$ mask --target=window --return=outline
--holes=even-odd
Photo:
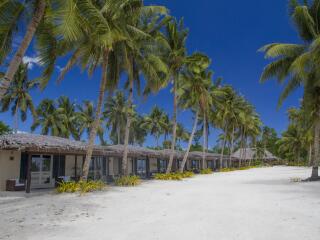
[[[213,161],[212,160],[208,160],[207,163],[207,168],[214,169]]]
[[[137,174],[140,175],[145,175],[147,172],[146,160],[140,159],[138,159],[137,162]]]
[[[98,180],[98,179],[102,179],[103,176],[105,176],[105,172],[106,172],[103,167],[107,165],[104,163],[103,162],[107,160],[102,156],[93,156],[91,162],[90,161],[89,172],[89,179]]]
[[[167,160],[160,159],[159,161],[158,159],[158,170],[161,174],[162,173],[166,172],[167,166]]]
[[[191,169],[199,169],[199,161],[195,160],[192,160],[191,163]]]

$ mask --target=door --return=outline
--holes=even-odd
[[[144,159],[137,159],[136,164],[136,172],[138,176],[142,177],[146,177],[147,175],[147,161]]]
[[[214,168],[213,160],[207,160],[207,168],[209,168],[213,170]]]
[[[34,188],[44,188],[53,186],[52,175],[52,156],[50,155],[33,155],[32,157],[31,172],[31,187]]]

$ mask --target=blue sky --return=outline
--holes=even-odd
[[[186,1],[182,0],[145,0],[147,4],[165,5],[170,9],[170,13],[177,18],[184,17],[186,27],[190,30],[187,46],[189,53],[200,51],[209,55],[212,60],[212,68],[216,77],[220,76],[224,77],[224,82],[231,85],[253,103],[265,124],[276,129],[280,134],[287,126],[286,108],[297,105],[301,96],[301,89],[292,94],[281,108],[277,111],[277,101],[283,87],[278,85],[274,80],[263,84],[258,83],[262,69],[268,62],[257,50],[265,44],[273,42],[298,42],[295,30],[288,17],[287,0],[266,0],[245,1],[231,0],[227,1],[209,0]],[[96,100],[100,77],[98,72],[89,78],[85,72],[81,74],[80,69],[74,68],[60,85],[55,84],[55,75],[47,88],[44,92],[36,91],[32,93],[36,104],[45,97],[56,98],[62,95],[66,95],[80,103],[83,99]],[[160,92],[155,96],[151,96],[146,100],[135,99],[139,112],[148,113],[154,105],[158,105],[171,114],[172,110],[172,97],[168,88]],[[189,111],[179,113],[179,121],[190,129],[192,125],[192,117]],[[0,119],[12,126],[13,120],[9,113],[0,113]],[[29,131],[32,120],[30,117],[25,123],[20,123],[20,130]],[[35,65],[30,72],[30,78],[40,75],[40,69]],[[216,144],[216,131],[210,138],[210,147]],[[153,137],[148,137],[146,145],[154,145]],[[31,48],[26,55],[36,57]],[[58,66],[63,66],[65,59],[58,61]]]

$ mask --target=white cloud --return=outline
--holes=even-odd
[[[23,58],[23,63],[28,63],[28,68],[31,69],[36,65],[40,66],[40,61],[39,57],[32,57],[26,56],[24,57]]]
[[[56,65],[56,69],[60,72],[62,72],[64,68],[58,65]]]

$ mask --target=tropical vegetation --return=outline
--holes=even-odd
[[[300,109],[289,109],[289,126],[279,139],[275,130],[263,124],[254,106],[232,86],[225,84],[221,78],[215,78],[211,59],[205,53],[197,52],[189,53],[186,44],[189,31],[184,25],[183,19],[177,19],[169,15],[169,10],[165,6],[145,5],[144,0],[80,0],[76,1],[44,0],[21,1],[11,0],[0,3],[0,71],[0,110],[4,112],[10,109],[15,119],[14,129],[18,131],[18,120],[25,121],[31,112],[33,120],[31,131],[37,131],[42,134],[87,141],[88,147],[82,173],[82,180],[87,180],[93,146],[98,138],[101,145],[112,144],[124,145],[121,168],[121,177],[116,182],[120,185],[135,185],[139,180],[128,175],[128,144],[143,146],[149,135],[155,139],[155,146],[148,146],[157,149],[170,149],[170,156],[165,175],[157,175],[156,178],[175,178],[172,172],[175,149],[185,150],[183,160],[178,172],[182,173],[190,151],[202,151],[201,173],[211,173],[205,166],[206,152],[215,152],[220,154],[219,168],[228,169],[232,166],[231,155],[238,149],[257,148],[257,158],[261,159],[267,150],[289,162],[306,163],[313,165],[313,178],[318,177],[320,128],[319,71],[317,67],[319,50],[319,22],[320,0],[302,3],[292,0],[290,6],[290,13],[301,39],[301,44],[270,44],[261,48],[267,58],[274,59],[264,70],[261,77],[262,82],[275,77],[281,84],[288,79],[285,90],[280,98],[279,104],[295,89],[302,85],[304,89],[304,96]],[[70,71],[76,71],[78,66],[91,77],[99,76],[99,87],[96,91],[97,101],[85,100],[80,103],[63,95],[57,99],[45,98],[35,102],[32,98],[34,89],[44,90],[52,80],[65,81]],[[153,105],[149,113],[135,104],[165,89],[171,89],[172,97],[170,115],[160,106]],[[28,64],[22,60],[29,48],[36,52],[42,75],[34,79],[29,79]],[[191,115],[192,127],[183,125],[179,120],[180,111],[188,111]],[[67,60],[58,75],[53,73],[60,59]],[[247,167],[244,160],[246,152],[242,150],[238,168]],[[13,42],[24,31],[23,39],[18,47]],[[4,125],[0,125],[2,134],[11,131]],[[225,166],[222,161],[225,154],[230,155],[229,160]],[[218,138],[217,142],[212,142],[211,133],[216,133]],[[216,146],[210,149],[211,144]]]

